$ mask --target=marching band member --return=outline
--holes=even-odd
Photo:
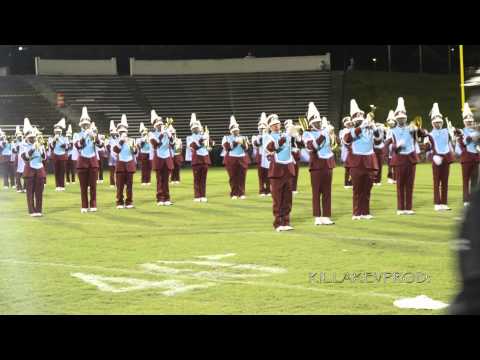
[[[81,130],[73,140],[76,147],[79,152],[77,163],[77,172],[80,184],[81,196],[81,213],[93,212],[97,212],[96,195],[96,182],[98,175],[99,161],[98,161],[96,149],[104,145],[95,134],[91,126],[91,120],[88,114],[87,107],[82,107],[82,113],[79,124]],[[90,202],[88,195],[88,190],[90,190]]]
[[[108,164],[110,172],[109,177],[109,182],[111,188],[115,187],[115,171],[117,159],[117,154],[113,151],[113,147],[116,143],[118,138],[118,132],[115,125],[113,120],[111,120],[109,129],[110,135],[108,142],[106,146],[108,157]]]
[[[196,119],[196,114],[192,112],[190,126],[192,134],[186,147],[191,149],[191,161],[194,180],[194,202],[207,202],[206,191],[206,183],[209,165],[211,164],[208,147],[210,139],[209,137],[209,133],[203,132],[201,122]]]
[[[351,150],[351,144],[346,144],[344,140],[345,134],[350,132],[350,130],[353,126],[353,124],[350,116],[347,116],[342,119],[342,123],[344,127],[339,133],[340,140],[341,144],[341,160],[344,166],[344,189],[348,189],[353,187],[349,169],[347,163],[347,158]]]
[[[71,183],[75,184],[76,164],[78,157],[78,151],[74,145],[72,139],[73,133],[71,124],[69,124],[66,132],[66,136],[68,144],[67,146],[68,150],[67,152],[68,158],[66,164],[66,184],[68,185]]]
[[[24,121],[24,125],[23,129],[26,141],[22,147],[20,155],[24,162],[24,168],[23,175],[26,186],[26,193],[29,216],[36,217],[41,217],[42,215],[43,192],[45,183],[44,179],[46,176],[46,170],[43,162],[46,158],[46,150],[43,144],[37,139],[38,134],[35,128],[32,127],[27,117]]]
[[[117,209],[127,208],[128,209],[134,207],[133,202],[133,178],[136,171],[136,165],[135,156],[137,152],[137,149],[133,140],[128,138],[128,126],[126,114],[122,114],[121,122],[117,126],[119,137],[112,150],[117,154],[117,160],[115,172],[116,176],[116,185],[117,189],[116,200]],[[125,186],[126,188],[126,198],[124,201],[124,195],[123,191]]]
[[[16,171],[16,189],[17,193],[26,192],[26,185],[24,180],[22,184],[23,173],[25,164],[23,158],[19,155],[22,153],[25,142],[22,130],[20,130],[20,126],[17,126],[16,131],[16,137],[17,135],[13,150],[17,156]]]
[[[66,127],[65,119],[63,117],[58,123],[54,125],[54,136],[49,139],[49,146],[54,167],[54,171],[56,187],[55,191],[65,191],[65,167],[68,156],[67,152],[68,142],[66,137],[62,136],[62,132]]]
[[[391,165],[392,153],[392,147],[393,145],[390,141],[388,145],[389,146],[385,146],[386,150],[386,155],[388,168],[387,179],[387,183],[390,184],[396,184],[395,175],[395,168]],[[387,140],[391,138],[391,133],[392,129],[396,127],[396,122],[393,110],[390,110],[388,115],[387,118],[387,122],[388,128],[386,129],[385,140],[385,144]]]
[[[434,103],[430,115],[433,129],[428,135],[429,142],[426,146],[426,150],[430,153],[428,158],[432,159],[434,203],[434,210],[437,211],[451,210],[451,208],[447,206],[449,173],[450,165],[454,160],[453,149],[451,143],[450,135],[448,129],[442,128],[443,124],[443,117],[439,110],[438,103]]]
[[[308,133],[303,135],[303,139],[310,154],[309,168],[312,188],[312,203],[313,215],[315,218],[315,225],[331,225],[335,223],[331,219],[331,195],[333,168],[336,166],[335,161],[335,157],[332,151],[330,141],[330,132],[328,128],[322,128],[322,120],[318,111],[313,102],[311,102],[308,109],[307,118],[309,125],[311,129]]]
[[[0,155],[1,153],[0,160],[1,170],[3,174],[4,189],[9,189],[10,187],[14,188],[15,184],[14,157],[13,159],[12,154],[13,145],[11,141],[7,137],[5,133],[0,129]]]
[[[156,198],[158,206],[169,206],[174,204],[170,201],[169,184],[169,176],[170,172],[173,168],[173,161],[171,149],[173,145],[173,137],[171,132],[169,129],[165,129],[162,119],[153,109],[151,112],[151,122],[155,130],[154,132],[150,133],[149,137],[152,148],[153,155],[152,168],[156,173],[156,183],[157,185]]]
[[[477,147],[475,143],[472,139],[478,136],[478,132],[474,127],[475,123],[473,114],[467,102],[464,105],[462,117],[465,126],[463,130],[456,130],[455,135],[457,138],[457,143],[460,148],[460,160],[462,168],[463,188],[463,196],[464,206],[469,206],[470,196],[472,190],[478,185],[478,168],[480,160],[480,155]]]
[[[183,161],[183,156],[182,151],[183,149],[182,140],[176,136],[176,129],[171,125],[170,124],[172,134],[174,138],[174,145],[173,149],[174,155],[173,159],[174,167],[171,173],[171,180],[172,184],[179,184],[180,182],[180,171]]]
[[[415,177],[416,165],[419,161],[419,157],[417,151],[417,143],[416,138],[422,136],[423,138],[426,134],[424,130],[413,125],[407,125],[407,112],[404,104],[404,100],[401,96],[398,100],[397,107],[394,114],[397,125],[391,131],[391,136],[386,143],[388,147],[392,143],[392,157],[391,164],[395,170],[397,194],[397,215],[412,215],[416,213],[413,210],[413,193]]]
[[[297,188],[299,172],[299,167],[301,155],[301,149],[305,147],[302,139],[301,134],[295,138],[291,138],[292,150],[292,155],[294,160],[294,164],[295,174],[291,181],[292,181],[292,194],[294,195],[298,194]],[[289,128],[294,126],[293,120],[289,119],[284,122],[284,127],[287,132]],[[290,131],[295,132],[295,129],[291,129]]]
[[[380,135],[374,122],[370,119],[364,117],[364,112],[360,110],[355,100],[353,98],[350,103],[350,114],[354,127],[344,134],[344,142],[351,147],[351,151],[348,156],[346,164],[350,170],[350,174],[353,182],[353,213],[352,220],[369,219],[374,218],[370,213],[370,197],[373,181],[378,170],[377,160],[373,149],[374,143],[380,143]]]
[[[103,184],[104,180],[103,175],[104,165],[105,161],[106,161],[108,165],[108,156],[109,158],[108,152],[105,145],[101,148],[97,148],[97,157],[99,161],[99,170],[98,175],[97,184]],[[104,142],[105,138],[105,136],[101,134],[98,134],[97,129],[95,126],[95,132],[99,139]]]
[[[377,123],[376,126],[379,132],[380,136],[380,141],[374,144],[374,152],[377,159],[378,171],[374,180],[373,181],[373,186],[381,186],[382,174],[383,165],[383,161],[385,154],[385,149],[386,133],[384,125],[380,123]],[[369,116],[369,114],[366,115]]]
[[[233,114],[230,119],[230,123],[229,127],[230,135],[223,136],[222,145],[225,150],[224,164],[229,176],[229,182],[231,190],[230,195],[232,200],[239,199],[245,199],[245,184],[248,167],[250,161],[247,153],[248,147],[248,143],[245,137],[241,136],[239,126]]]
[[[290,214],[292,207],[292,179],[295,175],[294,160],[292,154],[292,148],[291,139],[293,135],[294,127],[290,127],[288,132],[284,134],[280,133],[281,125],[277,114],[272,114],[268,116],[267,121],[271,132],[265,139],[264,147],[268,153],[270,164],[268,175],[270,179],[271,188],[273,203],[274,227],[277,232],[292,230],[294,229],[290,224]]]
[[[252,143],[256,151],[255,150],[256,155],[255,156],[258,174],[259,184],[259,195],[263,197],[270,195],[271,197],[270,188],[270,182],[268,176],[269,160],[268,162],[267,156],[264,149],[263,144],[265,137],[268,133],[268,127],[266,114],[263,111],[257,126],[260,134],[252,136]]]
[[[151,164],[150,157],[151,147],[150,142],[148,138],[148,130],[145,126],[143,122],[141,122],[139,131],[141,135],[141,137],[137,139],[138,155],[138,159],[140,164],[141,170],[141,185],[146,186],[151,184]]]

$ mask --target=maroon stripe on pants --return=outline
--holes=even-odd
[[[439,204],[447,204],[448,198],[448,185],[449,175],[450,163],[443,161],[440,167],[432,163],[433,176],[433,180],[434,204],[438,205]]]
[[[194,197],[197,198],[206,197],[206,184],[208,169],[208,165],[202,165],[204,164],[200,165],[194,165],[192,166],[194,181]]]
[[[164,161],[162,168],[156,170],[156,177],[157,191],[156,196],[157,202],[163,202],[170,201],[169,186],[169,170],[167,165]]]
[[[387,177],[390,179],[395,180],[395,167],[394,167],[390,165],[391,159],[389,159],[387,163],[388,163],[388,172]]]
[[[347,167],[345,167],[344,178],[344,186],[352,186],[352,181],[350,173],[350,169]]]
[[[470,195],[473,189],[477,186],[478,182],[478,171],[479,163],[475,162],[469,162],[465,163],[461,163],[462,167],[463,189],[463,202],[470,202]]]
[[[110,166],[110,172],[109,176],[110,184],[111,185],[115,186],[115,166]]]
[[[33,176],[25,178],[27,203],[29,214],[36,213],[42,213],[43,198],[44,184],[44,178],[38,175],[39,171],[32,169],[33,173]]]
[[[67,160],[66,165],[66,174],[67,182],[75,182],[76,163],[76,161],[71,160],[71,158]]]
[[[415,176],[416,168],[415,164],[408,163],[408,164],[395,167],[396,184],[397,192],[397,210],[412,210],[413,204],[413,192]]]
[[[64,188],[65,186],[65,167],[66,161],[64,160],[55,159],[53,162],[54,162],[54,170],[56,187],[60,187]]]
[[[311,184],[312,188],[312,199],[313,217],[331,217],[331,197],[332,177],[333,171],[329,168],[325,168],[318,170],[310,171]],[[320,197],[321,199],[322,206],[320,206]],[[323,216],[322,213],[322,208],[323,210]]]
[[[81,169],[78,169],[77,172],[80,184],[82,208],[88,208],[90,203],[90,208],[96,208],[96,181],[98,177],[98,168],[85,168]],[[88,187],[90,187],[90,202],[88,197]]]
[[[122,172],[121,173],[117,172],[116,175],[116,182],[117,192],[116,199],[117,197],[116,205],[131,205],[133,202],[133,177],[134,173]],[[123,192],[126,186],[126,199],[124,202],[124,197]]]
[[[353,216],[370,215],[370,198],[371,190],[373,185],[373,181],[376,175],[376,171],[371,169],[367,169],[362,167],[355,167],[350,169],[350,173],[352,178],[353,188]]]
[[[290,214],[292,207],[292,176],[284,176],[280,178],[270,178],[271,189],[273,202],[273,209],[274,221],[273,225],[275,229],[279,226],[285,226],[290,225]]]

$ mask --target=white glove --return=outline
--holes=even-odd
[[[443,161],[443,157],[436,155],[434,155],[433,158],[433,162],[438,166],[440,166],[441,165]]]
[[[364,119],[361,124],[360,127],[362,129],[363,129],[369,126],[369,122],[365,119]]]
[[[127,134],[126,133],[122,133],[121,138],[120,136],[120,140],[124,141],[124,143],[127,139]]]
[[[404,141],[401,141],[397,142],[397,148],[403,147],[405,145]]]
[[[202,139],[206,141],[209,140],[209,136],[205,134],[202,136]]]

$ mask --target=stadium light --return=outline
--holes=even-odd
[[[21,46],[19,46],[18,49],[20,51],[22,51],[24,48]]]

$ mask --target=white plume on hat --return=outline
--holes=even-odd
[[[122,114],[121,120],[120,122],[117,126],[117,130],[120,131],[120,130],[124,131],[128,131],[128,125],[127,118],[125,114]]]
[[[439,108],[438,103],[434,103],[431,111],[430,114],[432,122],[439,121],[443,121],[443,116],[440,112]]]
[[[97,130],[97,128],[95,122],[92,122],[91,125],[91,129],[93,130]]]
[[[230,132],[232,132],[236,130],[239,130],[239,126],[236,120],[234,115],[231,115],[230,120],[229,128]]]
[[[474,117],[474,115],[469,106],[468,102],[465,102],[464,105],[462,115],[463,119],[464,119],[469,116]]]
[[[88,124],[92,121],[91,120],[89,116],[88,111],[86,106],[85,105],[82,109],[82,113],[80,119],[79,126],[82,126],[84,124]]]
[[[397,106],[395,112],[394,112],[396,120],[398,118],[405,118],[407,113],[405,106],[405,103],[403,97],[399,97],[397,101]]]
[[[395,114],[393,110],[390,110],[387,116],[387,121],[391,120],[395,120]]]
[[[286,129],[293,126],[293,120],[289,119],[288,119],[284,121],[284,125],[285,129]]]
[[[162,118],[159,116],[158,115],[154,109],[152,109],[151,112],[151,124],[153,125],[158,121],[162,123]]]
[[[115,125],[114,120],[111,120],[110,123],[109,129],[110,133],[117,133],[117,129]]]
[[[65,118],[62,118],[58,123],[54,125],[54,128],[58,128],[65,129],[66,127],[66,125]]]
[[[190,127],[192,131],[195,128],[201,128],[201,124],[199,120],[197,120],[195,112],[191,114]]]
[[[71,135],[72,133],[72,128],[71,124],[69,124],[66,132],[67,135]]]
[[[355,99],[351,99],[350,104],[350,115],[353,121],[358,116],[357,114],[358,114],[363,117],[364,113],[359,107]]]
[[[15,135],[23,135],[22,131],[19,124],[18,126],[17,124],[16,128]]]
[[[321,121],[321,117],[319,112],[314,103],[313,102],[309,102],[308,106],[307,115],[307,120],[309,121],[309,125],[312,125],[313,122],[316,122]]]
[[[141,122],[139,128],[139,132],[142,133],[145,131],[149,131],[148,130],[145,126],[143,122]]]
[[[260,118],[260,119],[257,126],[259,127],[257,128],[266,128],[268,126],[266,113],[264,112],[262,112]]]
[[[25,118],[24,121],[23,131],[25,136],[28,136],[33,134],[33,130],[34,130],[28,118]]]

